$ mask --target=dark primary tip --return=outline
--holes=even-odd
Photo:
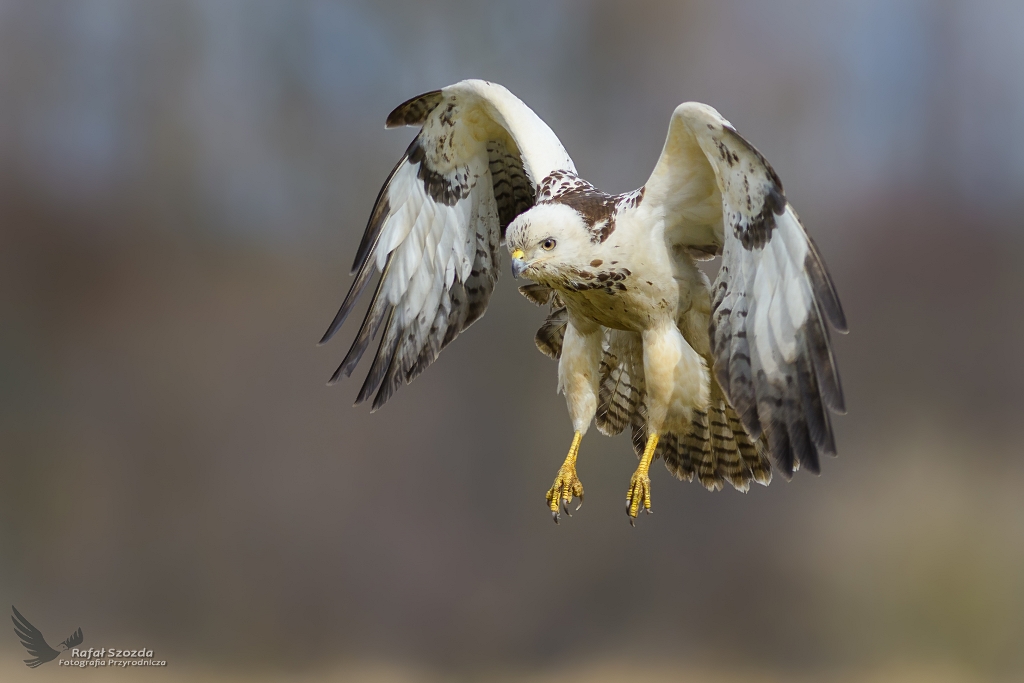
[[[317,346],[322,346],[332,339],[333,337],[340,328],[344,321],[345,317],[347,317],[347,311],[346,316],[342,316],[340,312],[339,313],[324,334],[321,339],[317,342]]]
[[[831,290],[831,300],[826,316],[834,329],[841,334],[848,334],[849,330],[848,323],[845,312],[833,286]],[[828,283],[831,284],[830,278]]]
[[[348,373],[344,373],[344,364],[335,371],[327,382],[327,386],[332,386],[339,382],[343,375],[348,377]]]

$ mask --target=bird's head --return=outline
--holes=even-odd
[[[568,206],[556,203],[539,204],[520,215],[510,224],[506,233],[506,243],[512,258],[512,272],[515,277],[523,276],[541,284],[552,284],[563,279],[570,270],[579,268],[589,263],[590,259],[587,255],[593,249],[586,223],[580,213]]]

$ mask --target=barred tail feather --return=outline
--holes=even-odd
[[[624,350],[610,347],[605,349],[600,368],[601,380],[595,423],[599,431],[606,436],[615,436],[633,423],[633,419],[643,398],[634,365],[627,349],[623,356],[618,355]]]
[[[642,393],[636,409],[630,419],[632,445],[637,458],[641,457],[645,449],[647,437],[647,416],[646,395]]]
[[[606,351],[600,365],[600,372],[602,379],[599,391],[598,407],[595,420],[598,431],[607,436],[613,436],[622,432],[630,423],[630,418],[635,409],[633,398],[634,392],[630,382],[629,373],[620,364],[617,357]]]
[[[764,438],[752,441],[743,426],[738,416],[729,404],[725,402],[725,415],[732,433],[745,469],[750,472],[753,481],[766,486],[772,481],[772,471]]]
[[[671,426],[660,434],[655,459],[662,458],[668,470],[679,480],[691,481],[695,478],[710,491],[721,490],[727,482],[739,491],[746,492],[752,481],[768,486],[772,477],[771,465],[768,457],[767,435],[753,441],[716,381],[712,378],[711,401],[707,411],[694,410],[689,424]],[[606,347],[601,366],[601,381],[597,422],[598,429],[605,435],[615,435],[630,427],[634,452],[639,458],[644,451],[648,435],[646,398],[642,359],[642,345],[622,332],[608,331]]]
[[[638,334],[614,330],[606,330],[603,344],[604,352],[600,367],[601,378],[596,419],[596,426],[601,433],[607,436],[617,435],[632,424],[643,400],[644,384],[643,374],[642,343]]]
[[[768,444],[772,429],[752,440],[714,375],[711,380],[711,401],[706,411],[694,410],[689,423],[672,425],[660,434],[654,458],[662,458],[668,470],[679,480],[691,481],[695,478],[710,491],[721,490],[727,482],[741,492],[749,491],[750,481],[768,486],[772,478]],[[600,366],[599,397],[595,420],[597,429],[606,436],[614,436],[630,428],[634,452],[641,457],[648,438],[646,395],[642,340],[638,334],[607,328],[604,333],[604,351]],[[564,303],[555,292],[543,285],[532,284],[520,288],[520,292],[534,304],[551,306],[551,312],[534,339],[539,349],[550,357],[558,359],[568,315]],[[817,428],[811,436],[823,441],[832,435],[817,420],[810,423]],[[806,382],[812,383],[816,377],[809,371]],[[775,429],[775,439],[786,433]]]
[[[718,454],[713,450],[708,425],[708,415],[705,411],[694,410],[689,431],[683,436],[682,443],[690,459],[694,464],[697,478],[709,491],[720,490],[722,486],[722,481],[718,471]]]
[[[711,402],[707,412],[695,410],[686,433],[668,432],[661,436],[656,455],[665,459],[666,468],[680,480],[692,481],[695,476],[708,491],[721,490],[728,481],[737,491],[746,492],[752,480],[765,486],[771,482],[771,467],[764,439],[752,442],[735,412],[714,385]]]
[[[708,419],[712,450],[716,455],[718,463],[718,473],[736,489],[745,493],[748,489],[752,475],[745,466],[739,452],[734,435],[726,417],[724,401],[717,400],[709,408]]]
[[[675,433],[666,433],[659,441],[656,457],[662,457],[668,470],[677,478],[684,481],[692,481],[695,474],[695,466],[689,451]]]

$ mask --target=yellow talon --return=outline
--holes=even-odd
[[[554,521],[559,524],[559,505],[565,511],[567,515],[571,516],[568,505],[574,497],[579,497],[580,503],[577,510],[582,506],[584,493],[582,485],[577,476],[575,466],[582,434],[576,431],[568,455],[560,468],[552,486],[546,494],[546,499]]]
[[[649,470],[657,445],[659,437],[657,433],[652,432],[649,436],[639,464],[630,481],[630,487],[627,493],[627,514],[629,515],[631,524],[633,524],[642,503],[646,511],[650,512],[651,503]]]

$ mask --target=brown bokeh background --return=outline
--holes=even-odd
[[[549,2],[375,2],[29,0],[0,2],[0,602],[15,605],[55,643],[81,625],[88,646],[149,647],[170,663],[166,672],[75,672],[92,680],[417,680],[1012,681],[1024,675],[1024,464],[1018,435],[1024,400],[1024,219],[1024,5],[1014,2]],[[584,175],[609,192],[641,186],[657,159],[673,106],[687,99],[713,104],[770,158],[830,266],[852,331],[834,339],[850,413],[834,420],[840,456],[788,483],[712,494],[653,469],[654,514],[630,529],[621,505],[634,461],[626,438],[586,437],[579,464],[588,504],[568,523],[553,525],[542,501],[572,435],[552,364],[531,343],[543,313],[518,295],[506,269],[486,316],[444,352],[438,362],[376,414],[350,405],[362,380],[324,387],[358,322],[327,347],[315,347],[349,284],[348,268],[378,188],[414,132],[383,130],[384,116],[403,99],[471,76],[505,84],[553,127]],[[28,681],[73,676],[53,663],[31,673],[13,633],[0,639],[0,679]]]

